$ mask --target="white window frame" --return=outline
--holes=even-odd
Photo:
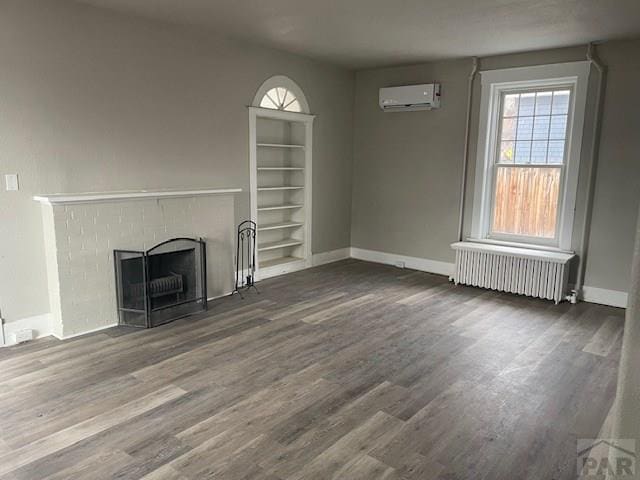
[[[301,108],[301,112],[291,112],[294,113],[302,113],[309,114],[310,112],[309,104],[304,93],[297,83],[288,77],[283,75],[275,75],[264,81],[255,94],[252,106],[261,108],[261,102],[263,98],[271,89],[281,87],[287,89],[295,96],[299,103]]]
[[[480,115],[471,236],[471,240],[500,244],[570,251],[578,180],[590,64],[585,61],[566,63],[486,71],[481,73],[481,96]],[[512,90],[536,88],[568,87],[572,90],[567,122],[565,162],[561,177],[556,234],[554,239],[530,237],[520,237],[516,235],[490,235],[493,198],[495,162],[499,132],[500,102],[503,93]]]

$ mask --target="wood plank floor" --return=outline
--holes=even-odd
[[[206,478],[290,480],[313,479],[575,479],[576,437],[595,438],[613,402],[623,323],[623,310],[583,303],[574,306],[451,285],[444,277],[350,260],[260,282],[261,293],[213,301],[207,316],[185,319],[151,330],[113,329],[62,342],[50,338],[0,351],[0,480],[89,479],[197,480]]]

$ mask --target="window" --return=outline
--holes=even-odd
[[[309,107],[305,96],[301,88],[291,79],[282,75],[276,75],[266,80],[259,88],[254,97],[253,106],[295,113],[310,113]]]
[[[502,234],[554,239],[556,235],[561,172],[565,162],[566,130],[571,90],[560,88],[552,90],[510,92],[501,94],[501,107],[499,139],[495,162],[495,183],[492,214],[491,232],[494,236]]]
[[[260,107],[295,112],[301,112],[301,106],[295,95],[287,89],[282,87],[275,87],[266,92],[260,103]]]
[[[491,241],[524,243],[569,249],[574,207],[588,71],[585,61],[577,63],[484,72],[482,78],[481,121],[474,207],[473,237]]]

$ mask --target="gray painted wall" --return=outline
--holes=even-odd
[[[219,38],[197,30],[139,19],[65,1],[3,0],[0,5],[0,175],[18,172],[21,184],[20,192],[6,192],[0,187],[0,307],[5,318],[10,321],[49,312],[40,206],[30,198],[35,194],[44,193],[192,187],[242,187],[248,192],[248,115],[245,107],[251,103],[257,89],[266,78],[279,73],[290,76],[302,87],[317,118],[314,125],[313,252],[322,252],[350,246],[353,98],[354,76],[351,72],[296,56]],[[236,219],[248,217],[248,193],[236,198]]]
[[[432,63],[406,67],[367,70],[356,73],[352,226],[352,246],[448,262],[453,262],[454,256],[449,246],[456,238],[465,121],[466,87],[472,61],[468,59]],[[590,252],[587,264],[585,285],[626,292],[628,286],[636,216],[640,199],[640,93],[640,41],[609,42],[598,49],[603,62],[609,66],[592,228]],[[427,112],[382,113],[377,105],[378,89],[382,87],[436,81],[442,84],[442,106],[440,110]],[[502,56],[481,59],[481,70],[582,60],[587,49],[580,47]],[[575,247],[579,247],[591,137],[591,129],[594,105],[592,101],[588,104],[573,241]],[[479,107],[479,81],[475,82],[472,119],[469,179],[465,223],[466,235],[470,230]],[[595,81],[590,80],[590,97],[594,99]]]
[[[352,246],[357,247],[443,261],[451,261],[450,243],[456,234],[461,160],[463,151],[468,61],[461,60],[404,67],[364,71],[356,73],[354,160],[354,184],[352,224]],[[431,82],[435,80],[442,83],[442,102],[441,109],[430,111],[383,113],[378,106],[378,88],[386,86]]]
[[[591,232],[590,254],[587,261],[586,278],[585,284],[628,291],[637,219],[640,197],[640,40],[635,42],[613,43],[602,48],[602,59],[609,69],[603,120],[597,181],[595,191],[593,222]]]

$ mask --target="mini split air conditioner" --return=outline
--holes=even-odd
[[[436,109],[440,107],[440,84],[434,83],[432,84],[426,84],[381,88],[379,91],[379,104],[381,109],[386,112],[411,111]]]

